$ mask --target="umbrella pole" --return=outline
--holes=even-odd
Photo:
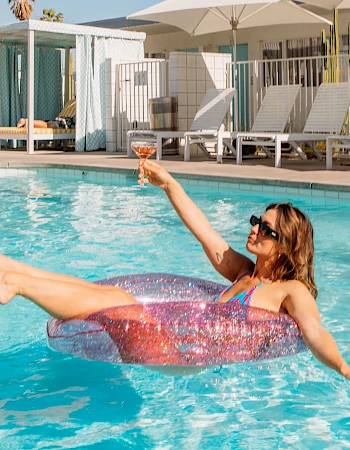
[[[234,84],[233,87],[235,88],[234,99],[234,131],[238,132],[239,128],[239,123],[238,116],[239,112],[238,107],[238,89],[237,87],[238,83],[237,62],[237,50],[236,29],[233,25],[232,27],[232,31],[233,51],[233,68],[234,66],[233,73],[233,80]]]

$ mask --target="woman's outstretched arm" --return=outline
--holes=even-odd
[[[205,215],[197,205],[191,200],[182,187],[166,170],[156,163],[152,161],[140,162],[141,178],[142,170],[144,170],[149,182],[163,189],[180,218],[189,230],[198,240],[201,244],[209,259],[217,271],[226,278],[233,281],[244,272],[253,271],[254,265],[250,259],[243,255],[233,250],[223,238],[213,229]]]
[[[283,304],[287,310],[288,314],[292,316],[297,323],[301,331],[303,339],[305,343],[317,359],[327,366],[337,371],[346,378],[350,380],[350,368],[340,353],[335,341],[331,334],[322,327],[320,319],[320,315],[315,300],[304,285],[297,281],[290,281],[290,292]]]

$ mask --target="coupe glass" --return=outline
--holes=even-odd
[[[132,142],[131,147],[132,149],[137,155],[141,160],[146,161],[152,154],[156,152],[157,148],[157,144],[149,142],[135,141],[136,142]],[[144,172],[140,180],[140,187],[146,188],[144,187],[146,187],[144,183]]]

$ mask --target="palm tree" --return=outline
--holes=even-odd
[[[8,0],[8,3],[12,5],[10,9],[18,20],[22,21],[25,20],[29,20],[31,16],[33,9],[32,3],[36,2],[34,1],[36,0]]]
[[[43,15],[40,19],[40,20],[52,22],[63,22],[64,16],[62,13],[58,13],[56,14],[54,9],[49,9],[51,10],[44,9],[43,11]]]

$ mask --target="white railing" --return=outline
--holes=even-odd
[[[331,66],[337,64],[340,83],[350,81],[349,72],[349,55],[341,55],[337,57],[321,57],[323,56],[268,60],[237,62],[238,119],[238,127],[240,131],[249,131],[251,128],[267,89],[270,85],[293,84],[301,84],[302,88],[292,112],[288,126],[290,131],[298,132],[302,130],[320,84],[327,81],[327,66],[329,80]],[[233,62],[228,67],[227,87],[234,86],[233,73]]]
[[[148,130],[150,126],[149,111],[149,100],[153,98],[161,97],[169,95],[169,86],[168,61],[164,60],[149,59],[144,61],[120,64],[117,69],[116,86],[116,108],[118,149],[126,149],[127,141],[127,131],[133,129],[144,130]]]

